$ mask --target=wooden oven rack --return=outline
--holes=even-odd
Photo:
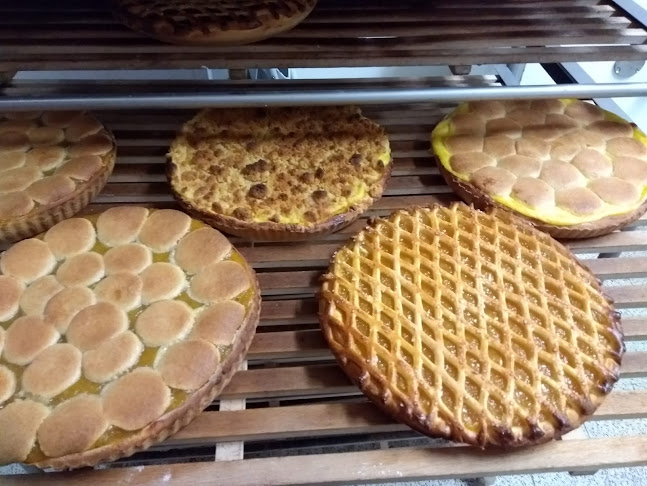
[[[429,134],[434,125],[451,109],[451,105],[419,104],[404,106],[365,107],[364,113],[387,128],[394,151],[394,172],[384,197],[369,210],[365,218],[340,232],[305,243],[251,243],[234,239],[236,245],[258,272],[263,295],[261,322],[248,357],[247,369],[238,372],[217,402],[177,435],[148,451],[104,469],[4,477],[1,484],[142,484],[174,480],[181,484],[270,485],[479,477],[506,474],[566,471],[592,472],[600,468],[641,465],[647,463],[647,436],[565,440],[513,452],[485,451],[441,441],[418,441],[422,446],[402,448],[389,440],[420,437],[388,419],[357,392],[333,360],[317,326],[315,294],[319,277],[336,247],[366,224],[366,218],[381,216],[410,205],[444,204],[456,199],[440,176],[429,151]],[[106,112],[98,114],[114,132],[119,144],[118,162],[109,183],[88,211],[99,211],[115,205],[135,203],[159,207],[176,207],[164,178],[164,155],[176,129],[192,114],[188,111]],[[624,230],[604,237],[567,243],[576,254],[602,254],[609,257],[585,260],[601,280],[620,279],[623,285],[605,286],[619,309],[647,307],[647,288],[630,280],[647,276],[647,259],[616,252],[647,250],[647,217]],[[647,388],[631,391],[614,390],[591,420],[621,420],[647,417]],[[621,381],[647,375],[647,352],[628,352],[623,360]],[[310,445],[355,444],[356,452],[335,452],[304,456],[304,451],[289,449],[307,437]],[[647,318],[624,319],[626,340],[647,340]],[[283,448],[278,458],[262,451]],[[383,448],[374,449],[378,437]],[[368,444],[375,450],[362,450]]]
[[[194,68],[209,67],[235,69],[260,68],[425,65],[445,64],[460,65],[509,63],[620,60],[640,60],[647,56],[647,31],[611,0],[500,0],[494,2],[479,0],[322,0],[308,19],[291,32],[251,46],[214,48],[166,45],[133,32],[112,17],[109,0],[63,0],[55,2],[32,0],[23,2],[2,2],[0,9],[0,71],[30,70]]]

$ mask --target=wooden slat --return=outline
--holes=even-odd
[[[644,464],[647,453],[647,436],[634,436],[570,441],[555,441],[542,445],[520,449],[515,451],[485,450],[469,447],[459,447],[424,449],[395,449],[348,453],[320,454],[306,461],[300,456],[278,457],[221,463],[195,463],[153,466],[142,468],[108,469],[96,471],[81,470],[76,472],[33,476],[9,477],[2,483],[8,486],[22,484],[63,484],[70,486],[91,484],[102,485],[123,483],[150,484],[161,484],[172,480],[179,484],[212,485],[214,481],[232,486],[269,484],[276,485],[319,483],[323,484],[399,480],[437,479],[493,476],[497,475],[567,471],[584,471],[604,467],[628,467]]]
[[[642,340],[647,339],[647,318],[622,318],[622,324],[625,340]]]
[[[215,441],[248,441],[271,440],[305,437],[316,437],[345,434],[359,434],[378,433],[409,430],[407,426],[397,423],[381,412],[371,403],[338,403],[265,408],[231,412],[204,412],[185,428],[163,443],[162,447],[173,445],[194,446]],[[590,420],[609,420],[647,418],[647,391],[622,392],[618,391],[610,394]]]
[[[159,42],[133,32],[113,19],[107,1],[97,0],[98,8],[89,16],[85,6],[66,0],[55,13],[40,12],[31,5],[9,4],[0,6],[0,39],[5,48],[0,55],[0,70],[25,69],[96,69],[179,68],[199,68],[204,65],[232,69],[263,67],[309,67],[374,66],[503,63],[639,59],[645,58],[647,33],[621,11],[610,4],[594,2],[570,5],[553,2],[523,2],[504,0],[497,5],[439,0],[430,5],[412,0],[377,7],[372,4],[355,5],[339,0],[321,0],[311,16],[291,31],[251,46],[208,47],[194,46],[176,46]]]

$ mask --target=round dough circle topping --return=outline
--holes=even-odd
[[[128,272],[136,274],[140,273],[152,263],[152,253],[146,246],[136,243],[132,243],[111,248],[104,256],[105,269],[107,275]]]
[[[142,286],[142,279],[137,275],[130,273],[116,273],[108,276],[99,282],[94,290],[98,302],[109,302],[127,311],[139,306],[141,302]]]
[[[44,310],[44,317],[47,322],[55,326],[60,333],[65,333],[72,318],[79,312],[87,307],[95,304],[96,300],[94,293],[89,289],[85,287],[70,287],[64,289],[49,300]]]
[[[38,440],[42,451],[49,457],[56,457],[86,451],[105,432],[109,425],[104,415],[102,400],[97,396],[82,394],[60,404],[52,412],[43,422],[38,431]]]
[[[12,151],[10,152],[0,152],[0,172],[2,172],[21,167],[25,164],[26,160],[26,154],[21,151]]]
[[[35,281],[24,290],[20,300],[20,307],[26,315],[43,315],[44,310],[49,300],[64,288],[53,275],[48,275]]]
[[[40,171],[34,167],[21,167],[14,169],[8,170],[2,173],[2,177],[0,179],[0,193],[6,193],[25,190],[41,176]]]
[[[126,331],[111,338],[104,342],[95,349],[86,352],[83,356],[83,374],[89,380],[98,383],[104,383],[113,379],[117,376],[123,373],[135,365],[144,349],[144,347],[138,337],[130,331]]]
[[[193,275],[207,265],[221,260],[230,253],[232,246],[228,239],[220,232],[212,228],[205,227],[194,231],[185,236],[179,241],[174,255],[176,263],[186,272]]]
[[[103,401],[105,414],[110,423],[125,430],[137,430],[149,424],[160,417],[168,407],[171,401],[171,393],[158,372],[149,368],[139,368],[110,384],[104,394]],[[146,389],[146,393],[141,392]]]
[[[125,312],[113,304],[106,302],[99,302],[97,304],[87,307],[76,314],[70,323],[66,333],[67,340],[82,351],[92,350],[114,336],[124,331],[128,328],[128,318]]]
[[[108,246],[117,246],[132,242],[136,239],[148,215],[148,209],[141,207],[122,206],[109,209],[104,212],[98,217],[96,225],[98,237],[101,242]]]
[[[47,231],[43,239],[47,243],[57,259],[67,258],[80,253],[89,252],[95,244],[96,240],[96,234],[93,226],[91,222],[84,218],[71,218],[58,223]]]
[[[59,201],[73,193],[76,187],[72,179],[66,176],[60,175],[53,175],[39,180],[30,185],[26,193],[35,201],[43,205],[47,205],[55,203]]]
[[[197,318],[192,335],[194,337],[203,339],[215,345],[229,345],[234,341],[234,337],[244,321],[245,313],[245,307],[240,303],[233,301],[222,301],[214,304],[202,311]]]
[[[51,272],[56,264],[55,258],[47,244],[37,239],[32,238],[18,242],[12,246],[4,253],[0,259],[0,269],[4,275],[12,276],[26,283],[31,282]]]
[[[9,463],[25,461],[35,443],[37,431],[45,418],[49,413],[49,409],[45,405],[29,400],[13,401],[0,410],[0,430],[2,430],[3,439],[0,443],[0,463]]]
[[[0,220],[6,220],[22,216],[30,212],[34,208],[35,204],[33,200],[23,192],[12,192],[14,193],[0,194]]]
[[[5,366],[0,365],[0,406],[14,394],[16,387],[16,379],[14,373],[10,369]]]
[[[142,294],[142,302],[149,303],[161,300],[174,298],[184,289],[186,282],[186,278],[184,273],[178,266],[165,262],[161,262],[153,264],[141,273],[141,278],[143,283]]]
[[[82,181],[88,181],[99,172],[103,164],[101,157],[94,155],[87,155],[70,159],[60,167],[56,174],[68,176],[74,179]]]
[[[231,261],[224,261],[211,264],[206,267],[191,280],[190,287],[190,291],[193,298],[203,303],[209,303],[232,299],[241,294],[249,288],[251,284],[249,276],[246,270],[238,263]]]
[[[20,298],[25,287],[18,279],[4,275],[0,275],[0,321],[6,321],[14,317],[19,308]]]
[[[137,333],[146,345],[152,347],[157,347],[170,344],[185,337],[189,332],[193,323],[193,314],[192,309],[185,303],[180,301],[166,300],[153,303],[138,316],[135,326]]]
[[[185,390],[194,390],[205,384],[214,375],[220,360],[219,352],[213,345],[202,339],[196,339],[178,343],[168,348],[161,358],[157,366],[165,383],[170,387]]]
[[[57,146],[48,146],[46,147],[40,147],[30,150],[26,155],[25,165],[35,167],[41,171],[49,171],[55,169],[65,160],[66,152],[64,148]]]
[[[190,230],[191,218],[186,214],[175,210],[165,209],[156,211],[151,214],[141,229],[139,236],[140,242],[151,248],[154,252],[159,253],[167,252]]]
[[[41,351],[57,342],[60,336],[56,330],[51,324],[44,322],[42,318],[37,316],[24,316],[15,320],[7,330],[5,334],[5,344],[3,354],[3,358],[10,363],[24,366],[30,363]]]
[[[56,272],[56,276],[62,284],[69,287],[74,286],[88,286],[100,280],[104,275],[104,264],[102,256],[95,252],[88,252],[73,256],[62,263]]]
[[[82,353],[73,345],[66,343],[59,343],[49,347],[40,353],[24,371],[22,379],[22,389],[27,392],[48,399],[59,394],[75,383],[81,377],[81,363]]]

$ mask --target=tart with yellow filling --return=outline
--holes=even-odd
[[[37,237],[14,244],[0,258],[0,463],[22,462],[40,467],[75,468],[128,456],[168,437],[193,419],[220,393],[244,358],[257,324],[261,298],[253,270],[220,232],[178,211],[125,206],[110,209],[99,215],[64,220]]]
[[[40,233],[63,219],[71,217],[87,205],[104,186],[114,167],[116,148],[114,139],[98,120],[88,113],[79,111],[58,112],[21,112],[0,114],[0,241],[14,241]]]
[[[363,116],[358,108],[352,107],[205,110],[186,123],[171,146],[169,154],[168,176],[174,195],[186,210],[217,228],[231,234],[259,240],[297,240],[340,229],[355,220],[382,194],[392,167],[388,138],[381,127]]]
[[[556,237],[575,238],[589,237],[609,233],[638,219],[647,209],[647,136],[625,120],[590,103],[571,99],[555,100],[474,102],[462,104],[435,128],[432,134],[432,143],[440,170],[450,186],[466,201],[481,207],[498,206],[514,212]]]

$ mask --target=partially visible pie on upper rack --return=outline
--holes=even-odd
[[[307,17],[316,5],[317,0],[220,0],[216,2],[208,0],[115,0],[115,16],[130,28],[165,42],[176,44],[219,45],[231,45],[252,43],[284,32],[294,27]]]
[[[116,153],[116,145],[113,137],[93,115],[82,111],[58,111],[54,112],[20,112],[0,114],[0,241],[13,241],[38,234],[65,218],[69,218],[87,205],[90,201],[104,186],[113,169]]]

